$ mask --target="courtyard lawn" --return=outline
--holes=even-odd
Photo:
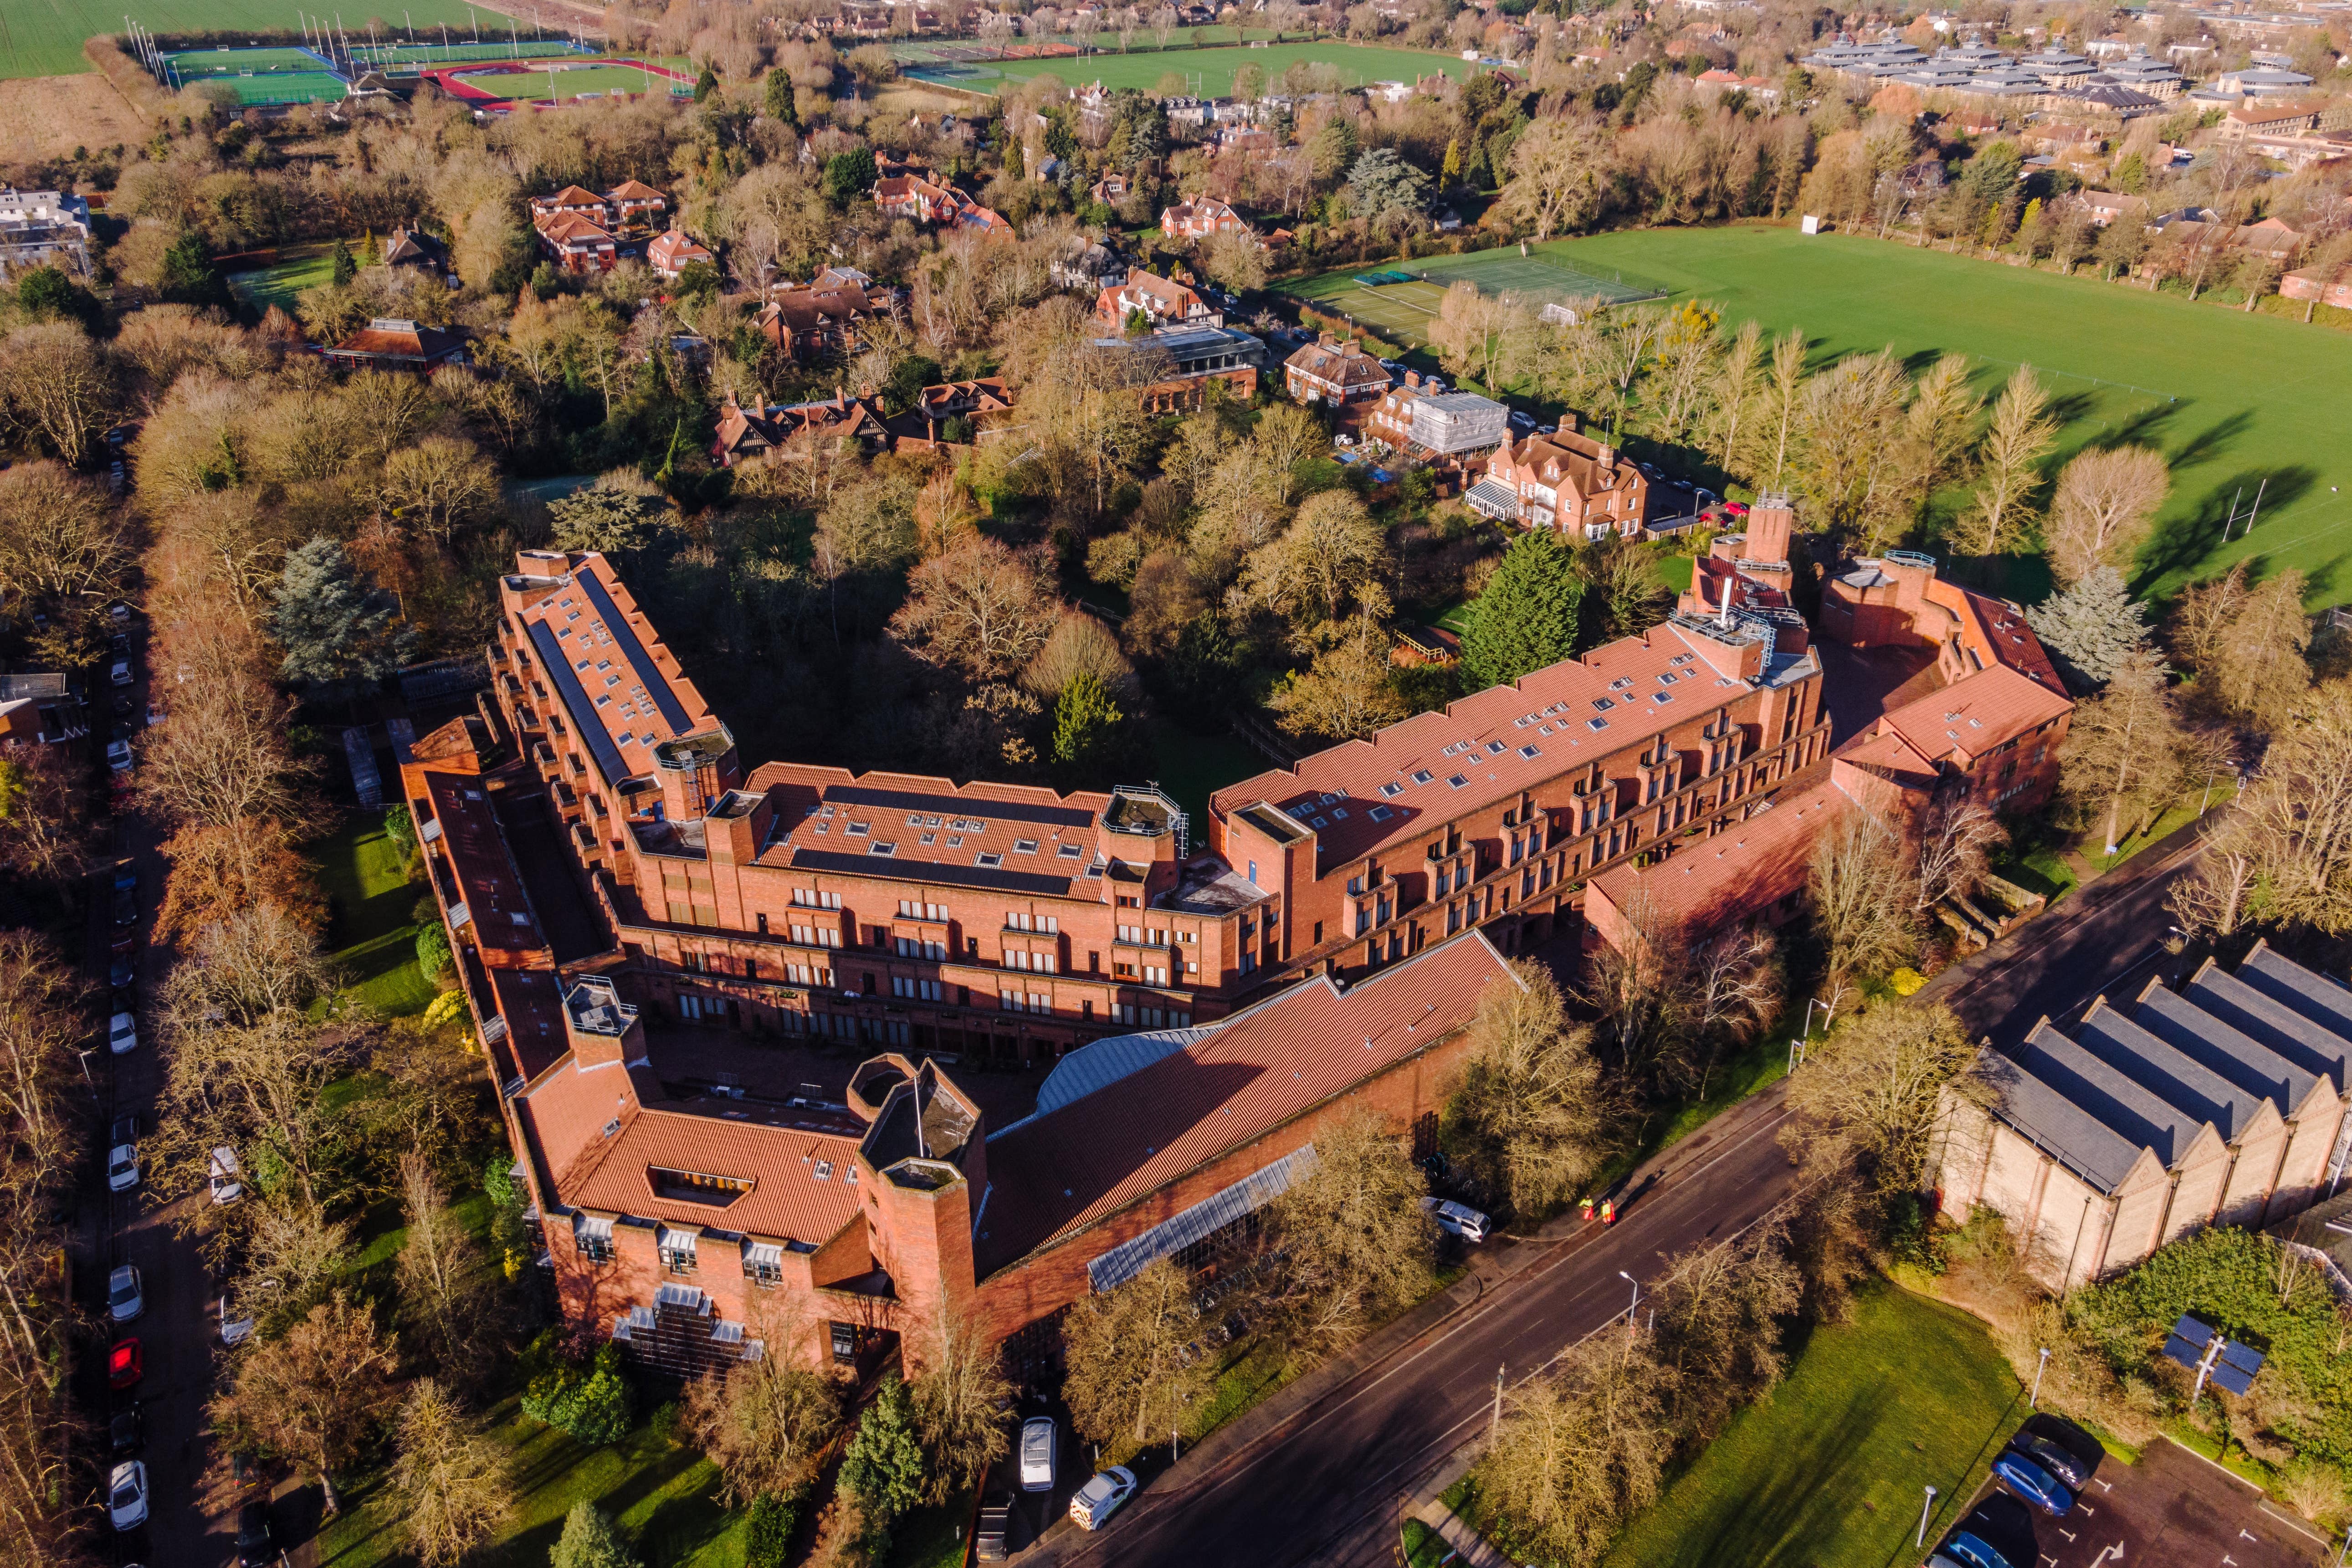
[[[1189,816],[1192,845],[1197,848],[1205,841],[1208,799],[1214,791],[1265,771],[1274,764],[1230,731],[1210,735],[1197,734],[1171,720],[1154,721],[1150,729],[1154,780]]]
[[[497,1536],[497,1562],[544,1564],[562,1530],[563,1519],[576,1500],[589,1500],[613,1516],[646,1568],[740,1568],[744,1560],[745,1517],[728,1513],[717,1500],[718,1472],[709,1462],[653,1421],[643,1421],[617,1444],[591,1450],[523,1415],[511,1397],[492,1409],[489,1434],[514,1467],[513,1513]],[[412,1561],[404,1551],[398,1503],[378,1476],[352,1486],[342,1515],[328,1521],[317,1541],[316,1561],[338,1568],[368,1568]]]
[[[1721,301],[1731,322],[1753,317],[1772,331],[1797,325],[1811,335],[1815,364],[1890,345],[1916,368],[1947,350],[1978,358],[1977,390],[1991,395],[2020,362],[2032,362],[2068,422],[2052,468],[2094,439],[2155,445],[2173,463],[2173,491],[2137,565],[2134,591],[2163,595],[2255,555],[2267,570],[2297,567],[2310,577],[2312,607],[2352,600],[2352,447],[2341,438],[2337,415],[2351,377],[2341,335],[2280,318],[2198,304],[2080,275],[2068,278],[1862,237],[1802,235],[1792,227],[1745,225],[1720,228],[1636,230],[1531,247],[1591,271],[1619,269],[1665,284],[1674,296]],[[1344,293],[1360,267],[1286,286],[1305,300]],[[2266,482],[2259,521],[2224,543],[2221,536],[2234,496],[2242,513]]]
[[[268,267],[228,273],[225,279],[234,296],[258,316],[274,305],[292,314],[300,291],[332,282],[331,245],[315,244],[280,247],[277,261]],[[360,247],[353,245],[354,256]]]
[[[342,973],[346,996],[393,1016],[422,1012],[439,993],[418,966],[414,947],[419,927],[413,914],[420,899],[430,899],[429,890],[407,880],[400,855],[383,831],[380,812],[354,811],[337,832],[310,845],[307,850],[331,903],[330,958]]]
[[[1206,97],[1230,96],[1235,69],[1244,63],[1260,67],[1271,79],[1300,61],[1334,66],[1348,88],[1379,80],[1411,81],[1440,71],[1458,79],[1473,73],[1475,66],[1455,57],[1421,51],[1354,45],[1289,43],[1257,47],[1234,46],[1197,49],[1172,48],[1164,54],[1147,47],[1129,53],[1098,52],[1087,56],[908,64],[902,68],[908,78],[992,94],[1003,80],[1025,80],[1049,74],[1072,86],[1100,82],[1108,90],[1127,88],[1150,90],[1169,72],[1199,79],[1189,90]]]
[[[37,3],[0,3],[0,79],[77,74],[93,69],[81,51],[87,37],[122,33],[125,10],[110,0],[41,0]],[[256,42],[278,42],[294,25],[298,11],[273,0],[144,0],[131,12],[141,26],[169,42],[178,34],[253,29]],[[402,16],[417,29],[418,39],[446,23],[457,38],[468,25],[469,0],[407,0]],[[482,18],[485,40],[493,27],[503,30],[508,16],[495,6],[475,1],[469,12]]]
[[[1936,1485],[1937,1510],[1927,1527],[1930,1540],[1950,1526],[2008,1436],[2027,1413],[2024,1392],[1979,1322],[1960,1311],[1881,1281],[1864,1288],[1850,1324],[1816,1329],[1783,1383],[1763,1402],[1741,1413],[1632,1525],[1606,1561],[1611,1568],[1699,1568],[1737,1563],[1743,1568],[1884,1568],[1912,1551],[1925,1485]]]

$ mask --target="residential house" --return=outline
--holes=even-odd
[[[2340,267],[2327,269],[2313,268],[2287,273],[2280,279],[2279,293],[2287,299],[2319,302],[2336,309],[2352,310],[2352,269]]]
[[[671,228],[664,232],[647,246],[646,256],[647,265],[657,276],[674,282],[688,266],[697,263],[715,265],[714,256],[708,248],[678,229]]]
[[[574,216],[587,218],[602,227],[612,221],[607,203],[602,195],[573,184],[548,195],[532,197],[529,203],[534,222],[563,216]]]
[[[2119,219],[2146,223],[2148,204],[2143,196],[2097,190],[2085,190],[2079,194],[2094,226],[2104,228]]]
[[[2274,216],[2238,227],[2233,237],[2239,247],[2283,264],[2294,258],[2304,245],[2305,236]]]
[[[961,421],[970,433],[962,438],[977,444],[1003,432],[1014,405],[1014,395],[1001,377],[989,377],[926,386],[919,394],[911,416],[924,424],[924,438],[935,444],[948,439],[942,429],[951,421]]]
[[[1376,403],[1386,395],[1391,384],[1390,373],[1352,338],[1342,342],[1326,331],[1291,354],[1285,362],[1285,390],[1291,398],[1301,403],[1321,402],[1338,407]]]
[[[383,266],[395,271],[404,268],[456,281],[447,247],[441,240],[419,228],[394,228],[386,237],[383,252]]]
[[[1531,529],[1543,528],[1598,540],[1613,532],[1624,538],[1639,538],[1651,515],[1651,482],[1637,464],[1612,444],[1563,426],[1559,431],[1499,446],[1488,458],[1485,476],[1465,494],[1465,500],[1481,514]]]
[[[635,179],[628,179],[604,194],[609,221],[622,233],[632,237],[649,233],[662,222],[667,205],[665,194]]]
[[[802,365],[837,358],[861,347],[863,323],[896,310],[896,300],[887,291],[873,288],[865,275],[847,268],[829,268],[806,284],[776,285],[766,291],[766,301],[751,322],[785,358]]]
[[[1391,387],[1363,422],[1364,433],[1412,458],[1459,458],[1495,447],[1509,438],[1507,407],[1478,395],[1448,390],[1435,376],[1424,381],[1418,372],[1407,371],[1402,383]]]
[[[1089,198],[1093,203],[1115,208],[1126,200],[1130,189],[1128,180],[1122,174],[1108,173],[1089,189]]]
[[[0,746],[52,744],[85,737],[89,733],[89,714],[70,677],[56,672],[23,672],[0,676]]]
[[[85,197],[68,192],[23,190],[0,186],[0,278],[13,278],[27,270],[48,266],[86,281],[92,276],[88,247],[92,237],[90,209]]]
[[[721,467],[731,467],[740,461],[779,453],[789,458],[803,455],[815,446],[852,439],[869,451],[887,450],[894,439],[870,388],[863,388],[855,399],[842,387],[834,398],[801,404],[740,407],[731,388],[720,409],[710,453]]]
[[[426,374],[446,363],[462,363],[466,361],[465,340],[462,331],[422,326],[413,320],[381,318],[371,320],[365,327],[337,344],[317,351],[327,360],[343,369],[402,370]]]
[[[578,275],[614,268],[618,260],[617,238],[598,221],[574,210],[558,210],[534,219],[534,229],[541,250],[559,269]]]
[[[1075,236],[1049,265],[1049,276],[1055,288],[1097,296],[1105,289],[1116,288],[1126,280],[1130,264],[1116,251],[1103,244],[1086,241]]]
[[[951,223],[965,204],[965,200],[952,186],[930,179],[924,174],[908,173],[878,179],[871,193],[876,205],[885,216],[927,224]]]
[[[1114,327],[1124,328],[1131,313],[1139,311],[1152,328],[1190,324],[1222,326],[1223,316],[1207,305],[1190,286],[1139,268],[1130,268],[1120,285],[1104,288],[1098,294],[1096,313],[1098,321]]]
[[[1160,229],[1172,240],[1201,240],[1221,234],[1255,235],[1252,226],[1230,204],[1219,198],[1204,195],[1164,208],[1160,219]]]

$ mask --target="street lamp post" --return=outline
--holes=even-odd
[[[2038,1408],[2038,1393],[2051,1352],[2049,1348],[2043,1346],[2040,1351],[2040,1362],[2037,1367],[2037,1375],[2029,1402],[2030,1408]]]
[[[1633,1296],[1627,1310],[1629,1331],[1633,1331],[1636,1325],[1635,1312],[1638,1308],[1639,1297],[1639,1283],[1628,1273],[1622,1269],[1619,1271],[1620,1278],[1627,1280],[1633,1290]]]
[[[1500,1415],[1502,1407],[1507,1363],[1498,1363],[1493,1412],[1490,1420],[1490,1433],[1489,1443],[1491,1447],[1498,1438]]]
[[[1924,1536],[1937,1489],[1931,1484],[1926,1486],[1922,1514],[1914,1548],[1924,1546]]]

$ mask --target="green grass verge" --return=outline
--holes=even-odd
[[[1070,86],[1100,82],[1108,90],[1126,88],[1150,90],[1170,72],[1200,79],[1191,90],[1212,98],[1231,96],[1235,68],[1244,64],[1258,66],[1271,78],[1301,62],[1333,65],[1348,88],[1384,79],[1406,81],[1440,72],[1460,79],[1476,68],[1457,57],[1421,51],[1342,44],[1297,42],[1261,47],[1231,46],[1197,49],[1139,49],[1127,54],[1098,52],[1088,56],[906,65],[908,79],[986,93],[997,92],[1004,83],[1051,76]]]
[[[937,1506],[919,1509],[901,1519],[893,1530],[886,1568],[961,1568],[968,1547],[964,1531],[972,1518],[973,1496],[967,1490]]]
[[[698,1453],[645,1422],[610,1447],[589,1449],[521,1415],[511,1398],[493,1409],[490,1434],[513,1467],[513,1513],[497,1537],[496,1561],[522,1564],[546,1563],[572,1503],[588,1500],[614,1516],[646,1568],[742,1568],[745,1521],[726,1511],[717,1500],[718,1473]],[[378,1478],[350,1486],[344,1513],[329,1522],[319,1537],[316,1560],[333,1568],[370,1568],[404,1561],[398,1503]]]
[[[92,69],[80,49],[85,38],[123,32],[123,8],[109,0],[39,0],[36,3],[0,4],[0,79],[77,74]],[[140,25],[166,40],[184,33],[252,29],[260,42],[262,34],[284,35],[295,26],[297,11],[274,0],[145,0],[135,11]],[[456,37],[468,24],[467,0],[404,0],[404,16],[425,37],[425,30],[447,23]],[[484,18],[486,38],[491,26],[503,28],[507,15],[478,1],[470,9]],[[350,21],[364,42],[363,12]]]
[[[2112,856],[2104,853],[2105,847],[2095,833],[2085,837],[2079,850],[2085,859],[2104,875],[2150,845],[2159,841],[2203,815],[2200,805],[2209,805],[2201,789],[2198,798],[2176,806],[2160,816],[2143,832],[2123,840]],[[2234,798],[2238,789],[2234,781],[2224,779],[2213,784],[2209,808],[2217,807]]]
[[[1864,1290],[1849,1324],[1819,1328],[1769,1399],[1742,1412],[1631,1526],[1605,1562],[1613,1568],[1885,1568],[1911,1551],[1925,1485],[1937,1488],[1929,1538],[1949,1526],[2025,1410],[2024,1392],[1979,1323],[1959,1310],[1881,1282]]]
[[[2080,879],[2057,847],[2045,843],[2007,851],[1991,863],[1994,873],[2031,891],[2041,892],[2053,905],[2079,887]]]
[[[1401,1542],[1403,1558],[1409,1568],[1441,1568],[1452,1552],[1437,1532],[1417,1519],[1407,1519],[1402,1526]]]
[[[420,899],[430,897],[423,885],[409,883],[400,854],[383,832],[380,813],[355,811],[337,832],[311,844],[306,849],[331,905],[329,952],[345,979],[344,997],[392,1016],[421,1013],[439,992],[418,966],[414,947],[419,927],[412,916]]]
[[[2337,334],[2273,316],[2220,309],[2081,276],[2064,277],[1861,237],[1801,235],[1792,228],[1754,226],[1631,231],[1530,247],[1589,268],[1620,268],[1726,306],[1727,323],[1753,318],[1773,331],[1798,325],[1812,336],[1815,362],[1889,346],[1915,364],[1946,351],[1978,356],[1976,388],[1990,394],[2021,361],[2036,365],[2066,422],[2051,469],[2092,440],[2135,441],[2160,448],[2173,464],[2173,491],[2137,565],[2135,590],[2162,594],[2257,554],[2270,570],[2298,567],[2311,577],[2313,608],[2352,598],[2352,444],[2341,440],[2327,388],[2344,384],[2344,344]],[[2220,539],[2232,497],[2242,488],[2246,505],[2268,479],[2260,521],[2225,545]],[[1300,298],[1329,300],[1350,291],[1354,268],[1284,286]]]

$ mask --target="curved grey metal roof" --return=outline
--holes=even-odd
[[[1040,1087],[1034,1114],[1043,1116],[1202,1039],[1218,1027],[1214,1023],[1108,1037],[1068,1053],[1055,1066]]]

